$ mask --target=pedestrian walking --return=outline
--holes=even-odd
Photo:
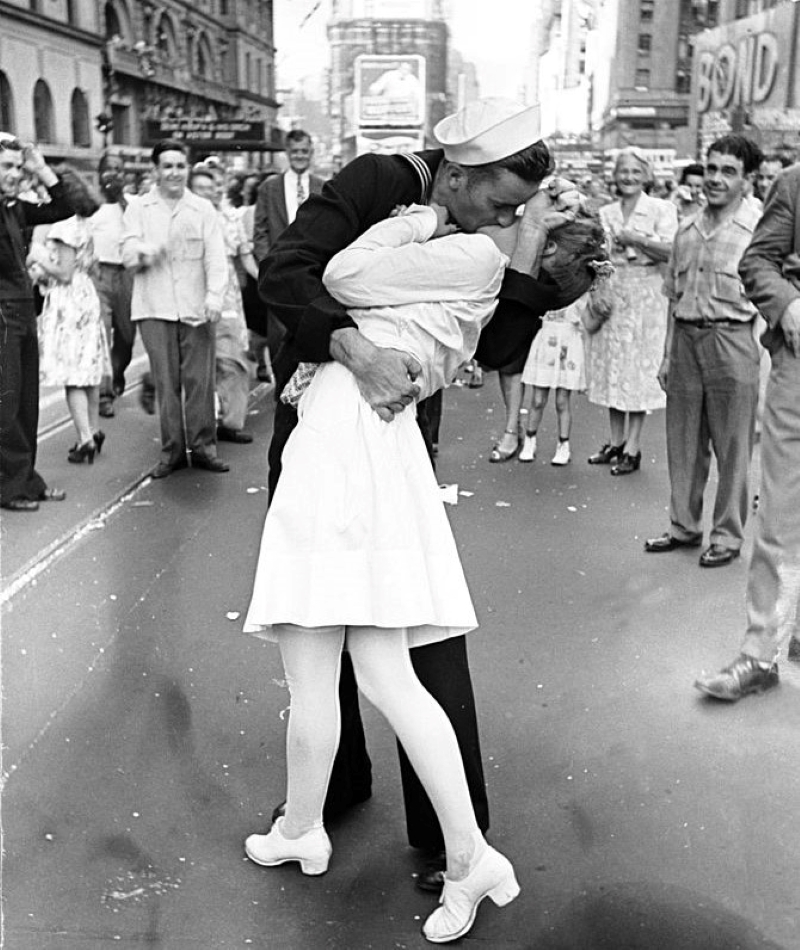
[[[125,212],[122,260],[134,273],[132,320],[139,323],[143,341],[149,357],[157,395],[161,432],[161,457],[151,476],[160,479],[187,465],[187,454],[193,468],[219,473],[229,471],[229,466],[217,457],[215,403],[215,324],[219,319],[228,273],[224,242],[216,212],[210,203],[187,190],[188,165],[185,147],[179,142],[163,139],[152,151],[154,187],[129,204]]]
[[[39,411],[39,353],[33,289],[26,265],[26,232],[37,225],[55,222],[75,214],[74,207],[57,175],[47,165],[40,151],[32,145],[22,143],[9,133],[0,131],[0,393],[0,507],[19,512],[38,511],[40,501],[62,501],[67,495],[63,489],[48,486],[36,469],[38,415]],[[30,176],[49,196],[50,202],[39,204],[18,200],[23,174]]]
[[[511,225],[518,206],[535,194],[550,165],[550,155],[539,138],[538,108],[523,109],[504,100],[480,100],[436,126],[444,149],[406,155],[364,155],[345,167],[319,196],[312,196],[300,208],[295,222],[277,239],[260,269],[260,292],[288,331],[283,347],[273,364],[279,394],[302,360],[313,362],[337,361],[351,370],[366,401],[384,421],[390,421],[419,395],[419,386],[408,376],[417,374],[417,363],[405,354],[378,349],[359,333],[345,307],[333,299],[322,284],[322,274],[333,253],[402,206],[433,201],[446,206],[452,219],[467,233],[489,224]],[[559,290],[551,280],[534,280],[546,240],[545,228],[529,224],[524,239],[504,277],[497,314],[479,339],[478,356],[495,368],[527,350],[538,325],[537,316],[558,304]],[[477,730],[477,723],[464,639],[457,637],[412,650],[412,663],[423,685],[442,706],[455,727],[479,828],[488,828],[488,808]],[[371,766],[365,745],[352,667],[345,655],[340,678],[342,737],[332,770],[324,814],[327,820],[371,795]],[[430,802],[404,755],[400,757],[410,843],[431,861],[417,880],[421,888],[438,890],[443,885],[443,835]],[[278,401],[269,453],[271,495],[278,483],[284,446],[298,419],[293,407]],[[536,212],[541,216],[567,203],[563,184],[537,195]]]
[[[709,475],[712,452],[716,460],[718,477],[710,543],[700,557],[700,567],[717,567],[729,564],[740,555],[749,508],[748,480],[758,400],[760,352],[752,329],[758,311],[746,296],[738,272],[738,264],[750,242],[760,215],[744,198],[744,181],[756,174],[762,153],[754,143],[742,135],[728,135],[716,140],[708,149],[704,178],[705,205],[702,211],[679,225],[663,287],[670,302],[664,357],[657,377],[667,397],[666,414],[667,450],[670,485],[670,531],[645,542],[645,552],[658,553],[701,545],[703,534],[703,499]]]
[[[778,175],[767,196],[764,212],[738,268],[748,297],[769,324],[764,340],[772,359],[763,417],[761,440],[761,481],[752,555],[747,575],[746,630],[737,658],[717,674],[702,674],[694,683],[701,692],[714,698],[734,702],[749,694],[761,692],[779,685],[778,658],[785,642],[789,642],[789,658],[800,659],[800,643],[797,639],[800,595],[800,265],[800,164],[793,165]]]
[[[31,276],[45,290],[44,303],[39,322],[40,366],[40,382],[48,386],[64,386],[67,405],[77,436],[77,443],[69,449],[67,456],[70,463],[94,462],[95,454],[102,450],[106,435],[99,428],[100,384],[111,371],[111,361],[97,293],[88,272],[94,262],[90,232],[86,220],[74,217],[56,223],[49,229],[45,247],[35,244],[29,256]]]

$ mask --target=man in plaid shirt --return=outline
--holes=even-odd
[[[703,533],[703,500],[713,448],[719,475],[709,547],[700,555],[700,567],[724,566],[739,557],[748,509],[748,474],[754,438],[759,376],[759,353],[753,330],[756,309],[746,296],[738,272],[738,264],[749,244],[760,215],[744,198],[746,182],[757,172],[762,154],[756,145],[744,136],[732,134],[716,140],[708,150],[703,188],[707,200],[704,209],[682,222],[676,235],[664,285],[670,306],[664,358],[657,377],[667,396],[666,418],[668,462],[671,488],[669,533],[645,542],[645,550],[652,554],[701,545]]]

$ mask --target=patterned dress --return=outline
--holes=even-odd
[[[666,397],[657,380],[657,373],[662,360],[667,322],[668,302],[662,291],[662,269],[643,253],[615,248],[611,254],[617,271],[611,278],[610,290],[613,300],[613,312],[607,322],[588,340],[587,355],[588,399],[593,403],[626,412],[650,411],[666,406]],[[627,226],[647,238],[672,242],[677,228],[677,214],[674,204],[642,193],[628,221],[624,223],[620,202],[615,202],[600,208],[601,221],[612,236]]]
[[[543,317],[542,326],[532,344],[521,377],[524,384],[541,388],[554,389],[560,388],[573,391],[583,391],[586,387],[584,345],[581,315],[586,305],[585,296],[564,309],[549,312]]]
[[[103,377],[111,374],[111,364],[107,340],[102,320],[100,302],[93,283],[86,272],[91,264],[92,255],[87,231],[86,245],[78,254],[78,267],[69,283],[52,282],[45,292],[45,299],[38,327],[40,358],[40,385],[47,386],[91,387],[100,385]]]

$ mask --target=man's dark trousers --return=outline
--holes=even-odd
[[[0,501],[4,503],[21,498],[31,500],[39,499],[47,486],[35,469],[39,407],[39,355],[34,304],[32,299],[0,301]]]
[[[478,824],[484,833],[489,827],[488,801],[481,757],[474,697],[468,663],[465,637],[460,636],[412,649],[410,653],[413,667],[422,684],[441,705],[455,731]],[[365,742],[354,674],[346,652],[343,656],[339,690],[341,713],[341,739],[331,776],[324,814],[326,821],[367,797],[371,789],[371,765]],[[438,820],[429,799],[398,743],[409,844],[413,847],[429,850],[443,850],[444,844]],[[296,411],[277,399],[272,440],[269,449],[269,491],[272,498],[280,473],[280,460],[286,441],[297,423]]]

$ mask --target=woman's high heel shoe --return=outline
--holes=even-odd
[[[269,833],[265,835],[253,834],[245,840],[245,851],[248,858],[261,866],[274,866],[293,861],[299,861],[303,875],[321,875],[327,871],[332,849],[329,837],[322,827],[312,829],[297,839],[285,838],[281,832],[285,818],[279,817],[273,825]]]
[[[70,463],[82,463],[86,460],[90,465],[93,464],[96,451],[96,446],[93,439],[82,444],[76,444],[69,449],[67,458]]]
[[[439,908],[432,913],[423,926],[422,931],[425,938],[432,943],[444,943],[456,940],[465,935],[473,926],[479,905],[484,898],[488,897],[498,906],[505,906],[518,896],[520,889],[512,865],[505,857],[487,844],[485,850],[466,877],[458,881],[449,880],[446,875]]]
[[[505,430],[504,436],[500,441],[492,450],[489,457],[490,463],[499,463],[507,461],[514,457],[520,449],[520,438],[517,431]],[[507,449],[502,447],[503,440],[504,442],[507,436],[511,436],[515,438],[515,444],[513,448]]]
[[[619,476],[626,475],[639,470],[641,462],[641,451],[633,455],[625,452],[618,463],[612,466],[610,473],[613,476]]]
[[[101,453],[103,445],[106,439],[105,433],[101,430],[99,430],[93,434],[93,440],[96,447],[96,451],[98,455]]]

